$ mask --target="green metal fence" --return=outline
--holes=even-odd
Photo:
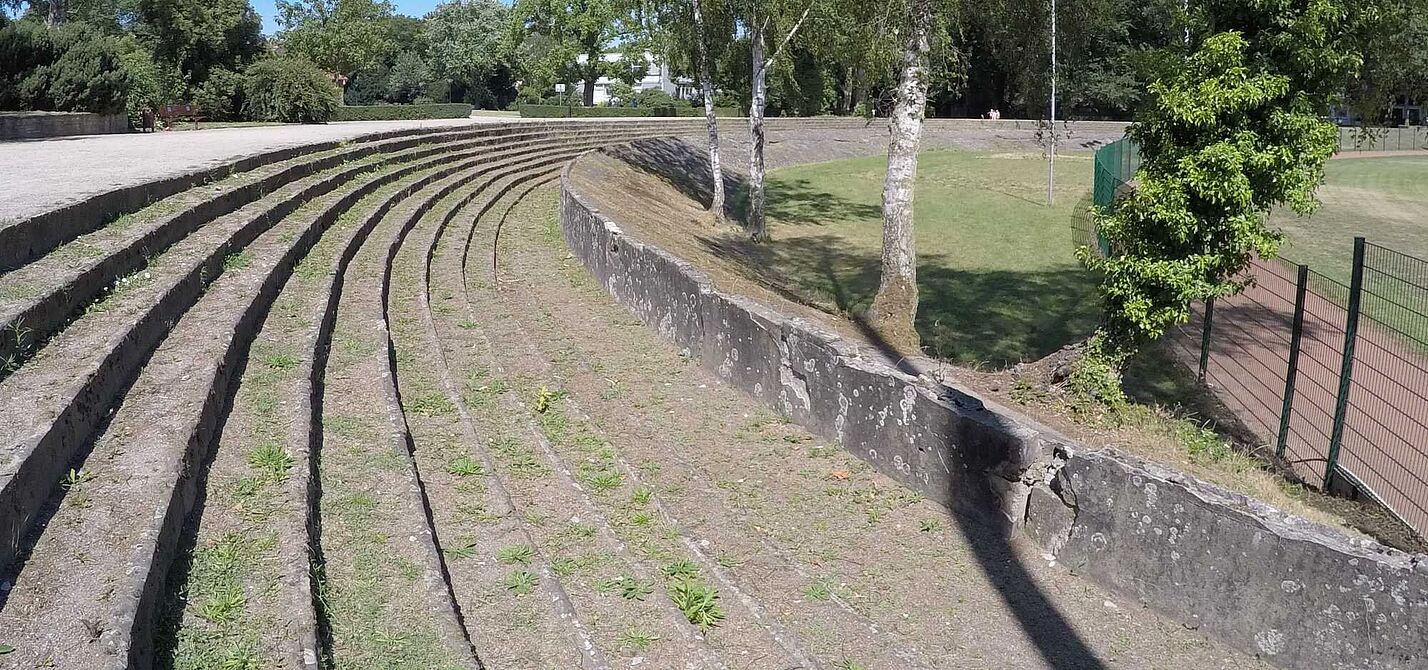
[[[1127,137],[1098,148],[1094,156],[1092,203],[1097,209],[1107,210],[1117,197],[1128,189],[1141,162],[1137,145]],[[1097,249],[1101,255],[1110,255],[1109,243],[1096,231],[1095,223],[1089,212],[1078,212],[1073,225],[1073,243],[1078,247],[1085,246]]]
[[[1133,179],[1135,172],[1139,167],[1141,161],[1137,144],[1128,138],[1122,138],[1097,150],[1094,157],[1093,202],[1100,207],[1108,207]]]
[[[1422,535],[1428,536],[1428,261],[1356,238],[1349,284],[1282,258],[1256,259],[1248,272],[1252,280],[1241,294],[1192,305],[1190,321],[1169,333],[1169,346],[1241,423],[1260,438],[1263,453],[1314,486],[1372,497]],[[1107,208],[1132,185],[1141,158],[1134,142],[1124,139],[1100,148],[1095,155],[1092,200],[1096,208]],[[1383,128],[1356,143],[1345,133],[1343,151],[1388,151],[1421,149],[1428,140],[1428,130]],[[1076,232],[1076,243],[1112,253],[1088,215]]]

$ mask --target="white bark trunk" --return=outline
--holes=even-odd
[[[698,47],[699,64],[708,136],[708,148],[712,179],[712,196],[710,209],[717,221],[722,222],[724,218],[725,202],[724,182],[720,160],[720,144],[717,123],[714,108],[712,78],[705,40],[705,33],[700,0],[692,0]]]
[[[928,37],[931,25],[931,0],[914,0],[910,18],[911,28],[904,54],[897,98],[890,125],[891,135],[882,201],[884,219],[880,285],[869,315],[870,324],[892,346],[908,349],[905,353],[916,353],[918,340],[914,324],[918,300],[913,200],[917,166],[917,156],[924,119],[927,96],[927,69]]]
[[[750,144],[748,225],[751,238],[755,240],[766,239],[765,218],[765,196],[764,187],[765,167],[764,154],[765,144],[764,111],[766,100],[766,83],[767,65],[764,59],[764,32],[759,18],[756,14],[750,23],[751,57],[752,72],[751,101],[749,114],[751,143]]]

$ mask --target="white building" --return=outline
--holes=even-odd
[[[673,77],[666,66],[655,59],[651,53],[647,52],[643,55],[646,63],[645,76],[633,85],[634,90],[638,91],[659,89],[677,99],[691,99],[695,93],[694,83],[691,79],[684,77]],[[595,82],[593,103],[597,105],[608,104],[611,99],[610,89],[611,83],[620,83],[621,79],[602,76]],[[612,52],[601,55],[606,63],[618,63],[623,57],[623,53]],[[579,81],[574,84],[573,94],[580,95],[584,90],[584,81]],[[578,57],[578,62],[584,64],[588,58],[583,54]],[[557,84],[555,89],[560,93],[565,85]]]

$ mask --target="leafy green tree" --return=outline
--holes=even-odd
[[[282,29],[278,37],[291,55],[304,58],[327,72],[349,77],[358,71],[378,65],[392,52],[393,6],[386,0],[277,0],[278,21]]]
[[[496,0],[453,0],[440,4],[427,15],[424,21],[424,38],[428,46],[433,74],[451,82],[462,91],[473,93],[467,97],[496,97],[491,94],[492,88],[498,88],[496,80],[504,76],[511,57],[510,43],[507,39],[511,10]]]
[[[126,95],[130,85],[129,74],[122,64],[117,40],[83,24],[70,24],[51,28],[29,21],[17,21],[0,28],[0,110],[39,111],[83,111],[103,113],[116,113],[124,110]]]
[[[1428,104],[1428,0],[1388,0],[1380,5],[1381,10],[1372,21],[1364,21],[1362,33],[1364,67],[1360,77],[1350,85],[1346,98],[1350,108],[1367,123],[1372,124],[1382,121],[1398,121],[1390,118],[1389,110],[1393,105],[1405,102]]]
[[[1079,254],[1088,267],[1102,274],[1103,323],[1073,374],[1073,386],[1102,400],[1119,401],[1119,373],[1130,354],[1161,337],[1169,326],[1188,320],[1191,301],[1229,295],[1243,289],[1242,274],[1254,257],[1274,255],[1282,236],[1265,225],[1268,212],[1282,205],[1304,215],[1315,210],[1314,190],[1323,180],[1323,164],[1336,149],[1337,129],[1321,118],[1330,101],[1360,65],[1359,51],[1350,38],[1350,14],[1340,0],[1311,0],[1306,4],[1257,0],[1211,0],[1200,5],[1207,37],[1175,73],[1150,85],[1148,102],[1127,134],[1139,143],[1143,162],[1136,175],[1134,189],[1096,219],[1113,252],[1103,259],[1084,247]]]
[[[638,36],[637,23],[631,20],[631,5],[625,0],[516,0],[513,11],[520,75],[543,88],[558,83],[572,84],[577,81],[583,81],[582,101],[586,106],[593,105],[596,80],[603,76],[624,74],[628,78],[628,71],[605,61],[603,55],[619,47],[632,52],[631,44],[622,43],[622,38]]]
[[[404,51],[396,59],[387,76],[386,101],[401,104],[409,104],[421,96],[432,79],[431,69],[419,55],[411,51]]]
[[[208,79],[193,93],[192,100],[200,106],[205,118],[212,120],[236,120],[242,110],[244,76],[223,68],[215,68],[210,70]]]
[[[210,69],[217,68],[238,71],[257,58],[264,49],[264,41],[261,34],[261,19],[247,0],[139,0],[139,13],[156,58],[175,64],[183,71],[190,86],[198,86],[208,79]]]
[[[143,107],[156,108],[163,103],[184,99],[187,86],[183,73],[172,63],[158,60],[147,46],[132,34],[126,34],[119,41],[120,60],[129,76],[130,85],[126,97],[125,107],[129,117],[131,126],[138,127]]]

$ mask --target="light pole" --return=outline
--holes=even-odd
[[[1051,6],[1051,83],[1050,106],[1050,136],[1048,158],[1047,200],[1049,205],[1054,204],[1054,184],[1057,137],[1056,124],[1057,71],[1056,32],[1056,0],[1050,0]]]

